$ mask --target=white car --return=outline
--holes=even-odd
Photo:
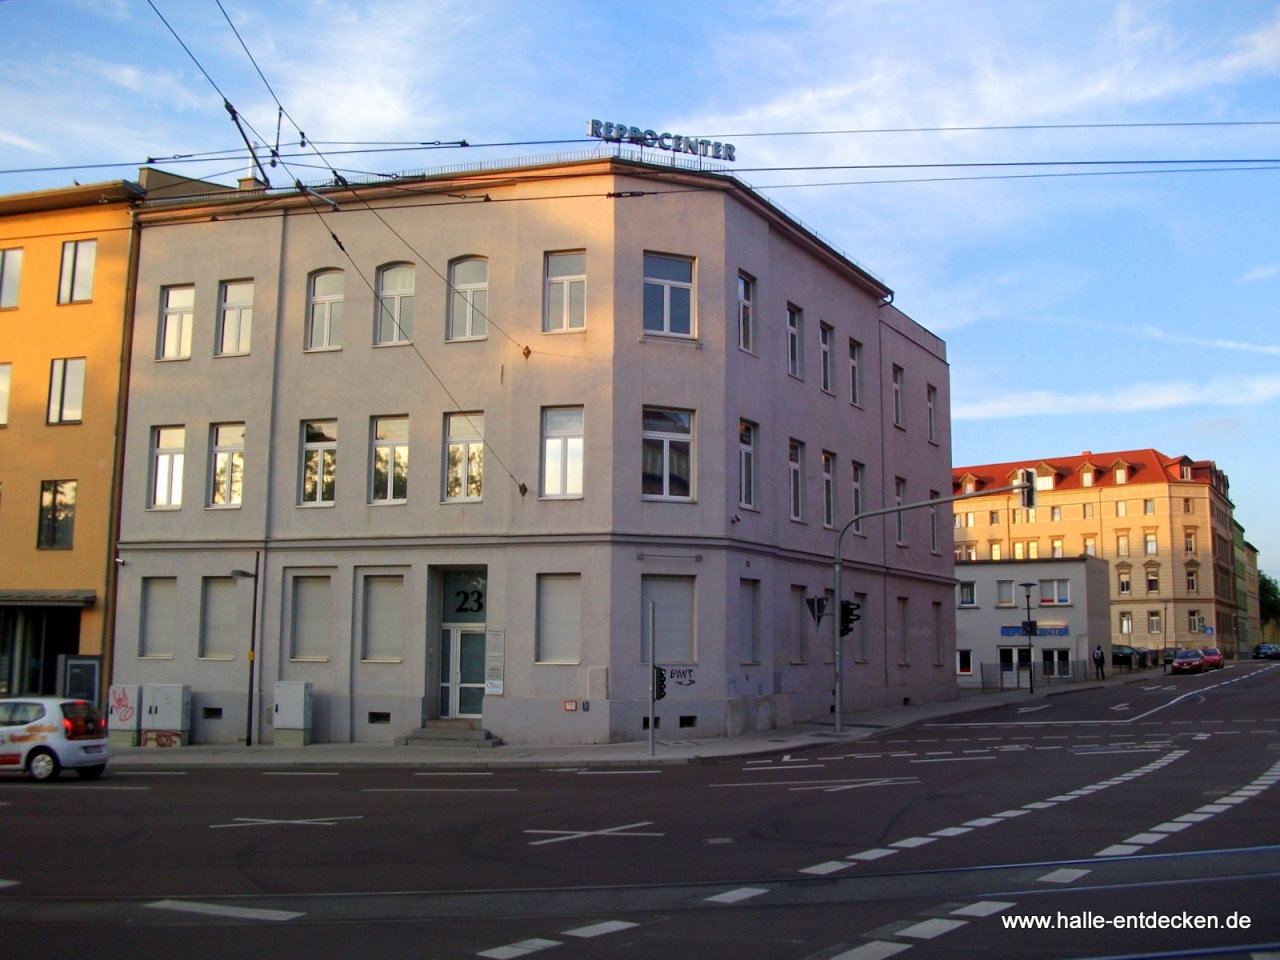
[[[32,779],[40,781],[55,779],[64,768],[73,769],[82,780],[96,779],[104,771],[110,756],[106,722],[98,708],[88,701],[54,697],[22,697],[0,700],[0,770],[26,771]]]

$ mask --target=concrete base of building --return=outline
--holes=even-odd
[[[291,729],[275,728],[272,742],[274,746],[285,747],[292,747],[309,746],[312,741],[312,735],[310,729]]]
[[[138,731],[121,730],[112,730],[108,729],[108,736],[109,745],[113,748],[126,748],[137,747],[139,744],[139,735]]]

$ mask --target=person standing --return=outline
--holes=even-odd
[[[1094,661],[1096,679],[1102,680],[1105,679],[1104,662],[1105,656],[1100,645],[1098,645],[1092,655],[1093,663]]]

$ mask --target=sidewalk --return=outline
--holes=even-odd
[[[903,729],[920,723],[976,713],[1012,703],[1162,677],[1161,670],[1112,673],[1107,679],[1038,689],[1033,698],[1025,688],[987,694],[963,687],[959,699],[916,705],[891,707],[845,715],[845,732],[836,734],[831,720],[809,722],[732,739],[659,739],[655,757],[649,757],[647,740],[595,745],[506,745],[489,749],[450,748],[354,743],[322,743],[299,748],[267,745],[208,744],[169,749],[127,748],[112,750],[112,770],[167,769],[205,767],[238,768],[328,768],[347,765],[444,769],[498,769],[666,765],[721,761],[739,757],[781,753],[819,745],[852,743],[882,732]]]

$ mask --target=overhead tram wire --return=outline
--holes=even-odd
[[[834,130],[801,131],[749,132],[706,135],[722,139],[731,137],[739,139],[746,138],[819,136],[935,132],[969,132],[1047,130],[1170,128],[1280,126],[1280,120],[1248,120],[1244,121],[1197,121],[1086,123],[982,125],[899,128],[873,128]]]

